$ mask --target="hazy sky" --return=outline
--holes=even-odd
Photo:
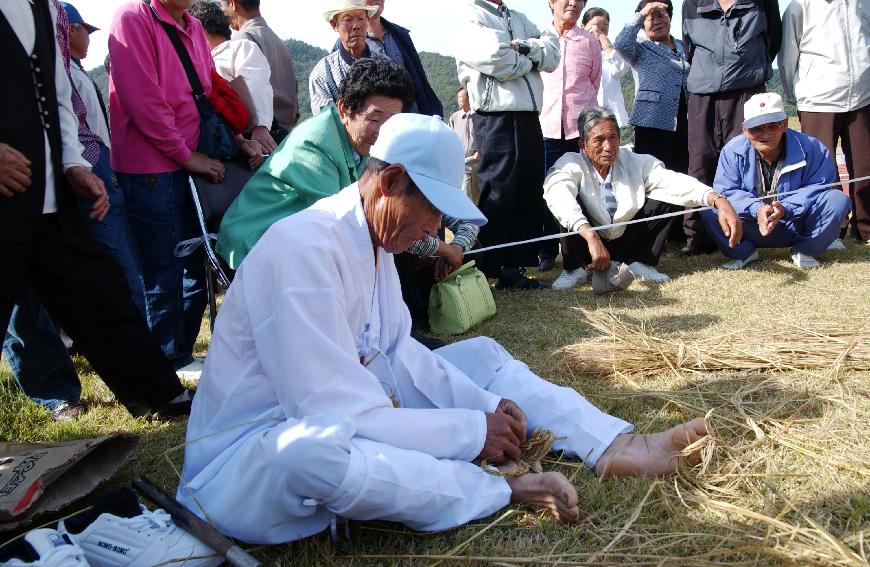
[[[470,0],[441,0],[437,2],[425,2],[418,0],[386,0],[384,17],[409,29],[418,50],[434,52],[452,56],[458,41],[453,35],[458,9]],[[280,37],[297,39],[322,48],[331,48],[337,36],[321,15],[326,2],[322,0],[261,0],[261,10],[268,23]],[[91,46],[88,57],[83,62],[88,69],[101,65],[106,55],[108,32],[115,9],[126,2],[125,0],[72,0],[74,4],[87,22],[102,29],[91,34]],[[590,2],[588,6],[598,5],[608,10],[611,15],[611,40],[631,17],[637,0],[605,0],[600,2]],[[525,14],[541,28],[552,20],[547,0],[505,0],[508,6]],[[673,33],[679,37],[679,18],[675,18]],[[680,12],[682,0],[675,0],[675,14]]]

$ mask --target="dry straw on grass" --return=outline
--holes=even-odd
[[[643,323],[630,323],[607,311],[594,312],[580,309],[588,323],[604,335],[599,338],[569,345],[559,350],[565,364],[576,374],[606,374],[616,372],[638,376],[652,375],[678,370],[699,373],[735,371],[798,370],[828,368],[838,359],[843,370],[870,370],[870,325],[847,327],[815,324],[802,326],[782,322],[737,330],[711,337],[700,338],[659,336]]]
[[[557,437],[552,431],[542,430],[538,428],[520,444],[521,457],[510,466],[499,469],[495,468],[487,462],[480,463],[482,467],[491,474],[498,476],[514,477],[523,475],[531,471],[536,472],[543,472],[541,463],[547,455],[551,452],[553,443],[565,437]]]

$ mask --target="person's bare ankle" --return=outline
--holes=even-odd
[[[700,462],[700,448],[687,455],[682,454],[684,449],[709,434],[709,429],[703,417],[691,421],[658,433],[648,434],[627,434],[619,435],[598,460],[594,468],[597,475],[603,479],[618,476],[663,476],[674,473],[683,464],[692,466]]]

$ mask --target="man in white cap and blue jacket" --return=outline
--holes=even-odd
[[[837,171],[825,145],[817,139],[789,128],[781,97],[773,92],[753,95],[744,105],[743,134],[732,139],[722,150],[713,187],[729,200],[743,222],[743,241],[730,248],[713,211],[702,212],[702,218],[709,233],[722,253],[732,259],[722,267],[736,270],[758,260],[757,248],[791,247],[791,257],[797,267],[803,269],[819,266],[815,256],[826,250],[839,237],[840,227],[850,210],[849,198],[837,187],[823,187],[838,180]]]
[[[631,435],[632,425],[599,411],[573,389],[558,387],[538,377],[490,338],[468,339],[432,352],[410,337],[411,320],[402,298],[393,256],[438,230],[442,213],[481,224],[487,221],[460,189],[464,171],[462,143],[439,117],[398,113],[383,125],[360,181],[271,226],[241,265],[219,313],[209,354],[188,425],[184,470],[177,498],[224,533],[244,541],[270,544],[298,540],[326,529],[335,518],[396,521],[421,531],[443,530],[486,516],[514,501],[547,510],[565,522],[579,519],[577,493],[561,473],[526,474],[509,478],[492,475],[472,462],[479,457],[504,466],[520,455],[519,444],[530,430],[540,427],[565,437],[554,445],[567,456],[581,459],[602,476],[647,474],[660,475],[675,471],[683,449],[708,433],[703,417],[652,435]]]

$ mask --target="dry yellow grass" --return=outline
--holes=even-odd
[[[297,543],[254,550],[266,565],[824,565],[868,565],[870,518],[870,372],[851,367],[848,353],[867,348],[866,338],[850,349],[834,340],[829,351],[842,354],[811,365],[782,364],[732,370],[671,367],[654,360],[629,372],[605,362],[592,372],[563,364],[564,347],[606,343],[605,331],[590,324],[578,307],[594,318],[621,321],[665,342],[693,344],[738,331],[761,344],[747,344],[760,353],[765,339],[756,329],[774,329],[776,342],[786,343],[790,328],[866,329],[870,291],[870,249],[850,243],[847,251],[822,255],[822,268],[802,273],[791,266],[786,251],[762,251],[762,261],[737,274],[719,269],[720,256],[678,260],[665,256],[660,267],[674,279],[660,287],[637,283],[628,292],[596,298],[587,286],[565,292],[495,292],[499,313],[469,334],[493,336],[541,375],[578,390],[602,408],[634,422],[639,431],[650,431],[706,414],[717,433],[705,446],[703,465],[667,479],[619,479],[600,483],[583,464],[551,456],[543,461],[543,469],[563,471],[579,490],[582,519],[576,525],[563,525],[516,507],[468,526],[436,534],[418,534],[385,522],[351,523],[351,539],[333,543],[326,533]],[[120,428],[142,435],[141,447],[112,483],[125,483],[137,471],[150,475],[167,489],[175,489],[182,451],[166,449],[183,443],[183,424],[152,425],[126,417],[82,361],[77,361],[85,376],[85,398],[95,408],[77,425],[56,425],[20,396],[6,373],[0,381],[0,437],[33,440],[85,437]],[[552,280],[558,271],[541,275]]]

